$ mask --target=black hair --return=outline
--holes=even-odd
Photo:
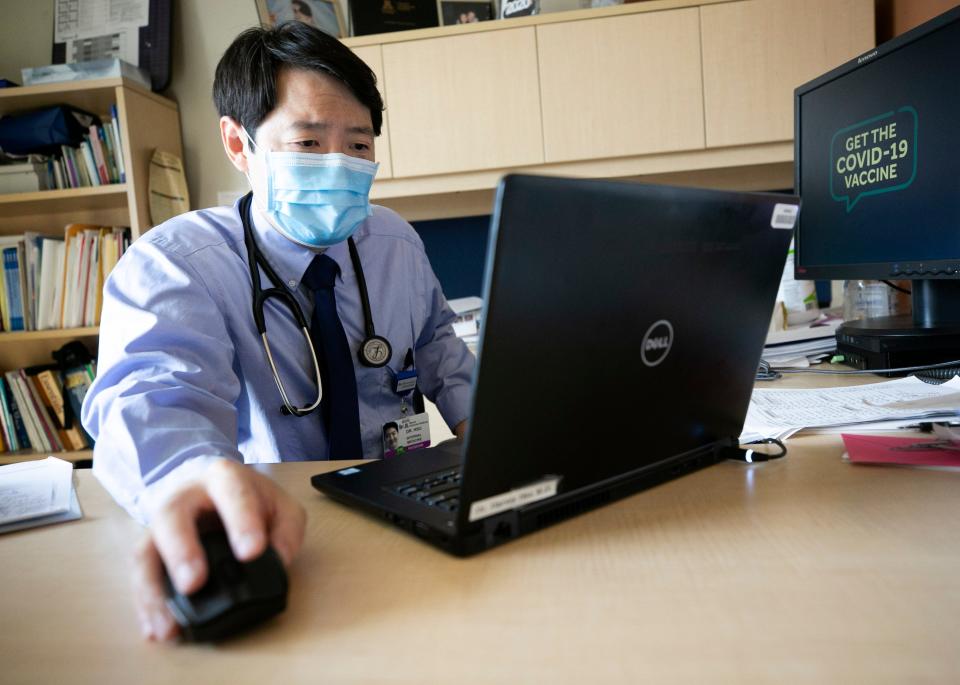
[[[399,425],[395,422],[392,421],[385,424],[382,429],[383,434],[386,435],[387,429],[392,428],[398,432],[399,432]]]
[[[253,137],[262,122],[276,106],[278,73],[284,67],[307,69],[331,75],[346,85],[356,98],[369,109],[375,135],[380,135],[383,117],[383,102],[376,84],[376,76],[366,64],[341,42],[316,28],[298,21],[288,21],[275,28],[252,27],[238,35],[224,53],[217,66],[213,86],[213,100],[220,116],[229,116],[241,124]]]

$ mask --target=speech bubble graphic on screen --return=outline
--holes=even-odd
[[[834,200],[845,203],[848,214],[863,198],[905,189],[911,185],[917,173],[918,114],[912,106],[904,106],[846,127],[836,132],[831,141],[831,195]]]

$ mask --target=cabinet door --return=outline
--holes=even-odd
[[[382,45],[390,115],[394,176],[406,177],[528,165],[543,162],[535,33],[532,27],[452,36]]]
[[[701,7],[707,147],[729,146],[793,139],[793,92],[796,87],[875,46],[874,0],[749,0]]]
[[[391,157],[390,140],[388,123],[389,107],[383,114],[383,120],[381,136],[376,139],[375,145],[376,159],[380,164],[377,176],[378,179],[388,179],[393,177]],[[379,91],[386,104],[386,92],[381,51],[381,45],[352,48],[353,52],[370,67],[376,76]]]
[[[546,162],[614,157],[703,148],[704,144],[702,87],[698,9],[685,9],[543,25],[537,28]]]

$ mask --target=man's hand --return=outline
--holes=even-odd
[[[454,427],[452,431],[458,439],[464,439],[467,427],[467,421],[468,420],[464,419]]]
[[[218,460],[198,478],[185,483],[166,498],[153,514],[149,531],[139,545],[135,561],[134,578],[135,602],[143,634],[147,639],[169,640],[178,633],[179,628],[166,607],[163,585],[163,564],[168,569],[172,582],[179,592],[189,594],[201,588],[207,579],[208,568],[198,535],[198,522],[218,515],[227,533],[235,556],[243,562],[259,557],[269,543],[275,548],[285,566],[289,566],[299,550],[304,536],[306,515],[302,506],[266,477],[247,467],[227,460]]]

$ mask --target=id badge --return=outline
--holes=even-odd
[[[401,396],[405,396],[416,388],[418,376],[416,369],[410,369],[395,373],[395,381],[394,392]]]
[[[428,416],[426,412],[407,416],[401,417],[384,425],[382,430],[384,454],[384,458],[391,458],[409,451],[424,448],[430,446],[430,432]]]

